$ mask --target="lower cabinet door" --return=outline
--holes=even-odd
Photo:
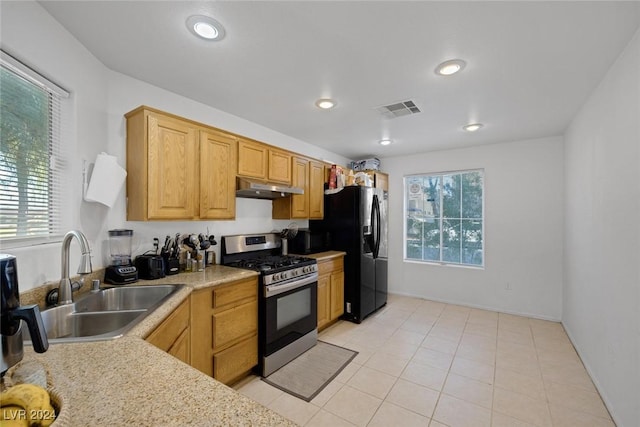
[[[168,351],[168,353],[182,361],[190,365],[190,329],[185,329]]]
[[[257,315],[258,311],[257,302],[255,300],[234,308],[213,314],[213,351],[215,352],[233,343],[234,341],[257,331]]]
[[[335,272],[331,274],[330,286],[331,290],[330,292],[331,298],[331,310],[330,319],[332,320],[337,318],[341,316],[344,312],[344,272],[340,271],[341,272]]]
[[[317,327],[320,328],[330,321],[330,315],[331,311],[330,302],[330,275],[327,274],[319,277],[318,280],[317,303],[317,314],[318,318],[317,323]]]
[[[229,384],[257,365],[258,361],[257,348],[258,350],[257,335],[255,335],[221,352],[214,354],[213,359],[213,366],[214,378],[222,383]]]

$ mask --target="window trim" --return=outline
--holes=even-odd
[[[485,232],[486,218],[485,214],[486,172],[484,168],[472,168],[470,169],[449,170],[445,171],[417,173],[409,174],[403,176],[403,262],[444,267],[464,268],[478,270],[486,270],[486,249]],[[455,174],[471,173],[469,172],[480,172],[482,175],[482,252],[482,264],[478,265],[458,263],[454,263],[445,261],[423,260],[415,259],[407,257],[407,179],[414,177],[419,177],[439,175],[441,176]],[[442,259],[442,246],[443,238],[442,233],[440,233],[440,259]],[[443,219],[439,217],[439,229],[442,230],[442,223]],[[443,195],[440,191],[440,206],[442,206],[442,201]]]
[[[46,90],[54,93],[62,98],[70,98],[70,93],[66,90],[39,73],[25,65],[3,50],[0,49],[0,61],[8,68],[15,73]]]

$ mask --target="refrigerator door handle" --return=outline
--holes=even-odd
[[[375,223],[374,245],[373,250],[374,258],[378,258],[380,243],[381,234],[380,209],[379,199],[377,195],[373,195],[372,218],[372,227]]]

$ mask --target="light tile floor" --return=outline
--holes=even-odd
[[[389,294],[388,305],[358,325],[342,321],[320,333],[321,340],[358,351],[358,355],[312,402],[306,402],[281,391],[252,376],[235,385],[238,391],[303,426],[485,426],[502,427],[535,426],[578,426],[582,427],[615,426],[582,363],[560,323],[552,322]]]

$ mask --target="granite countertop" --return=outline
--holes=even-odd
[[[123,337],[115,340],[81,343],[51,344],[47,352],[37,355],[30,346],[25,346],[23,362],[39,362],[47,369],[50,382],[62,401],[62,410],[53,426],[108,425],[168,426],[181,425],[216,426],[220,425],[291,426],[296,425],[280,415],[182,362],[143,340],[153,330],[195,289],[200,289],[256,276],[255,272],[213,265],[203,272],[185,273],[151,281],[139,281],[138,285],[167,284],[184,284],[185,286]]]
[[[331,250],[332,251],[328,251],[311,254],[303,255],[310,258],[314,258],[319,262],[346,255],[346,252],[339,251],[335,251]]]

